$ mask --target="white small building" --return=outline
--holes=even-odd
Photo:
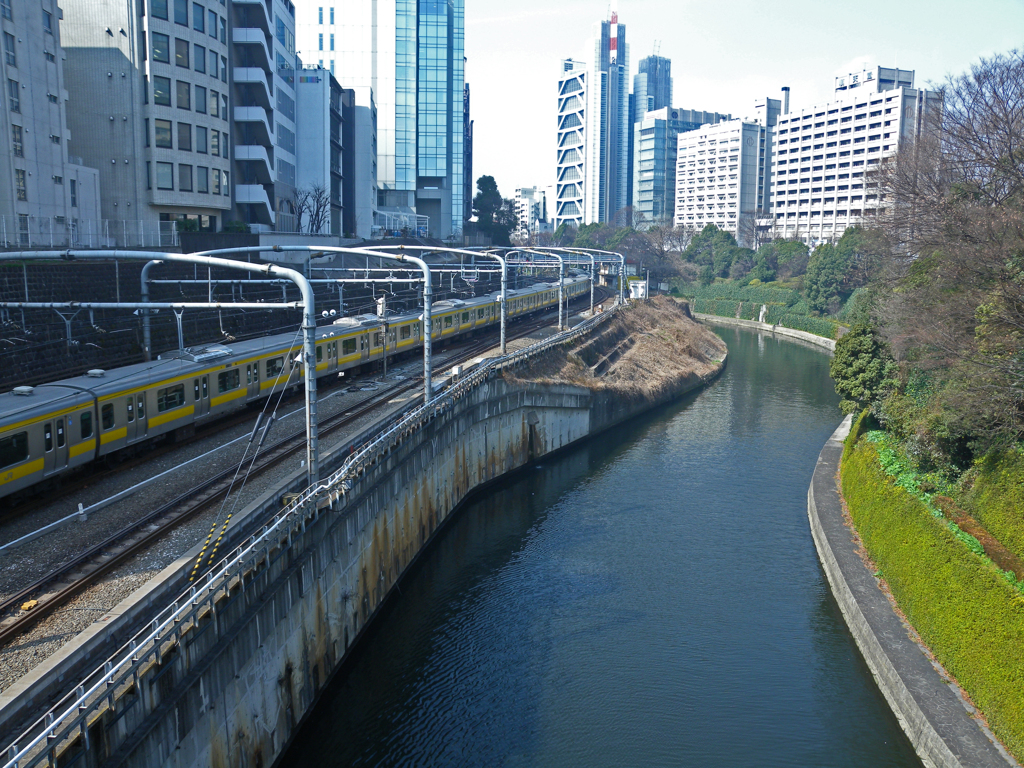
[[[548,224],[547,191],[542,187],[516,188],[514,199],[518,221],[517,226],[513,233],[516,237],[523,238],[538,234],[546,230]]]
[[[731,233],[742,246],[747,246],[755,225],[760,179],[760,157],[765,140],[765,128],[761,123],[736,119],[711,125],[679,134],[676,176],[675,226],[699,231],[709,224]]]

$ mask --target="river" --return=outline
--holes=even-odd
[[[745,330],[720,328],[730,352],[727,370],[711,387],[511,477],[468,504],[422,559],[327,691],[285,757],[285,766],[920,766],[857,651],[817,561],[807,522],[806,493],[818,452],[841,419],[828,375],[828,357],[820,351]]]

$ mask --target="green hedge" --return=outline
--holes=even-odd
[[[758,320],[762,304],[754,301],[745,301],[742,305],[740,315],[740,319],[751,320]]]
[[[729,299],[738,301],[752,301],[760,304],[769,303],[778,303],[785,304],[799,301],[799,295],[792,290],[761,285],[755,286],[741,286],[735,283],[717,283],[707,286],[703,286],[696,284],[683,285],[680,289],[683,296],[695,299]]]
[[[902,611],[944,667],[954,675],[986,717],[994,731],[1015,756],[1024,756],[1024,607],[1024,599],[997,569],[977,556],[961,542],[945,521],[936,517],[882,471],[876,446],[862,439],[844,457],[841,476],[843,492],[854,523],[870,556],[875,561]]]
[[[776,323],[784,327],[807,332],[830,339],[836,339],[839,325],[837,322],[823,318],[790,314],[786,314]]]
[[[735,317],[737,309],[740,303],[736,301],[718,300],[703,298],[691,299],[691,307],[693,311],[700,313],[720,316],[725,317]]]
[[[1024,559],[1024,457],[1017,449],[1004,452],[993,452],[977,463],[973,470],[974,476],[971,490],[966,494],[964,500],[972,515],[998,540],[1020,558]]]

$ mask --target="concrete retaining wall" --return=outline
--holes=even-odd
[[[834,352],[835,348],[835,341],[806,332],[777,325],[773,325],[756,321],[725,317],[694,312],[693,316],[697,319],[706,322],[729,326],[749,328],[807,342]]]
[[[847,417],[821,451],[808,493],[808,514],[812,534],[823,569],[848,626],[876,682],[925,765],[934,768],[1005,768],[1018,765],[972,713],[955,684],[931,663],[924,648],[913,639],[912,630],[897,616],[874,576],[857,554],[852,532],[844,523],[842,504],[836,484],[836,477],[851,419]]]

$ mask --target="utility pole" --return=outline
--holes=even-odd
[[[377,313],[381,321],[383,352],[383,370],[382,379],[386,379],[387,372],[388,334],[388,324],[386,318],[386,293],[376,300],[377,308]]]

